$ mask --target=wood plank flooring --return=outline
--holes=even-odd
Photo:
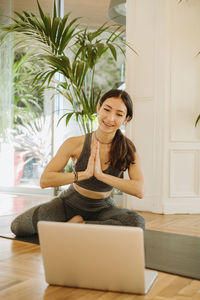
[[[146,227],[147,229],[156,230],[164,232],[168,232],[173,233],[189,235],[194,236],[199,236],[200,238],[200,214],[179,214],[169,215],[155,214],[147,212],[138,212],[145,218],[146,222]]]
[[[161,272],[159,272],[158,277],[152,288],[147,295],[138,295],[99,291],[84,289],[78,289],[63,287],[48,286],[45,281],[39,245],[21,242],[4,238],[0,238],[0,299],[13,300],[57,300],[67,299],[86,300],[94,299],[103,300],[110,300],[114,299],[121,300],[143,299],[148,300],[188,300],[192,299],[196,300],[200,300],[200,281]],[[154,214],[147,212],[140,212],[145,218],[147,223],[146,225],[147,229],[157,230],[161,231],[200,236],[200,215],[164,215]],[[7,216],[18,213],[16,203],[21,201],[21,205],[26,209],[38,203],[38,196],[24,196],[0,195],[0,216]],[[40,202],[50,199],[43,197]]]

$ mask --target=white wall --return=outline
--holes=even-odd
[[[125,205],[129,208],[164,213],[181,213],[190,212],[195,213],[200,212],[200,127],[195,129],[194,124],[197,116],[200,112],[200,57],[195,56],[200,50],[200,0],[184,0],[180,3],[175,0],[127,0],[127,42],[131,44],[138,53],[138,57],[127,48],[126,75],[126,81],[127,89],[134,100],[134,109],[135,113],[134,120],[127,130],[127,134],[135,143],[141,158],[146,190],[145,197],[141,200],[131,196],[125,196]]]

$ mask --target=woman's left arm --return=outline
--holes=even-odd
[[[130,166],[128,170],[129,179],[125,179],[116,177],[108,174],[103,173],[100,169],[100,164],[98,156],[98,152],[97,154],[96,167],[95,177],[99,180],[123,192],[132,195],[141,199],[144,195],[144,179],[141,168],[139,155],[135,152],[135,162],[134,164],[130,164]]]

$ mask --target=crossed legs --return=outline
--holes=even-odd
[[[37,225],[38,221],[49,221],[66,222],[95,224],[108,225],[115,225],[141,227],[144,231],[145,227],[145,222],[144,218],[135,212],[124,208],[119,208],[116,206],[111,205],[110,207],[99,209],[95,212],[89,212],[86,210],[81,210],[71,207],[67,205],[63,205],[63,200],[59,196],[49,202],[34,207],[17,216],[11,224],[11,229],[13,233],[17,236],[29,236],[37,233]]]

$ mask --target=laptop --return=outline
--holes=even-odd
[[[95,289],[109,291],[142,294],[146,294],[152,285],[157,276],[157,272],[152,270],[145,270],[143,229],[134,227],[107,225],[81,224],[43,221],[38,222],[39,238],[41,249],[46,280],[47,284],[54,285],[81,288]]]

